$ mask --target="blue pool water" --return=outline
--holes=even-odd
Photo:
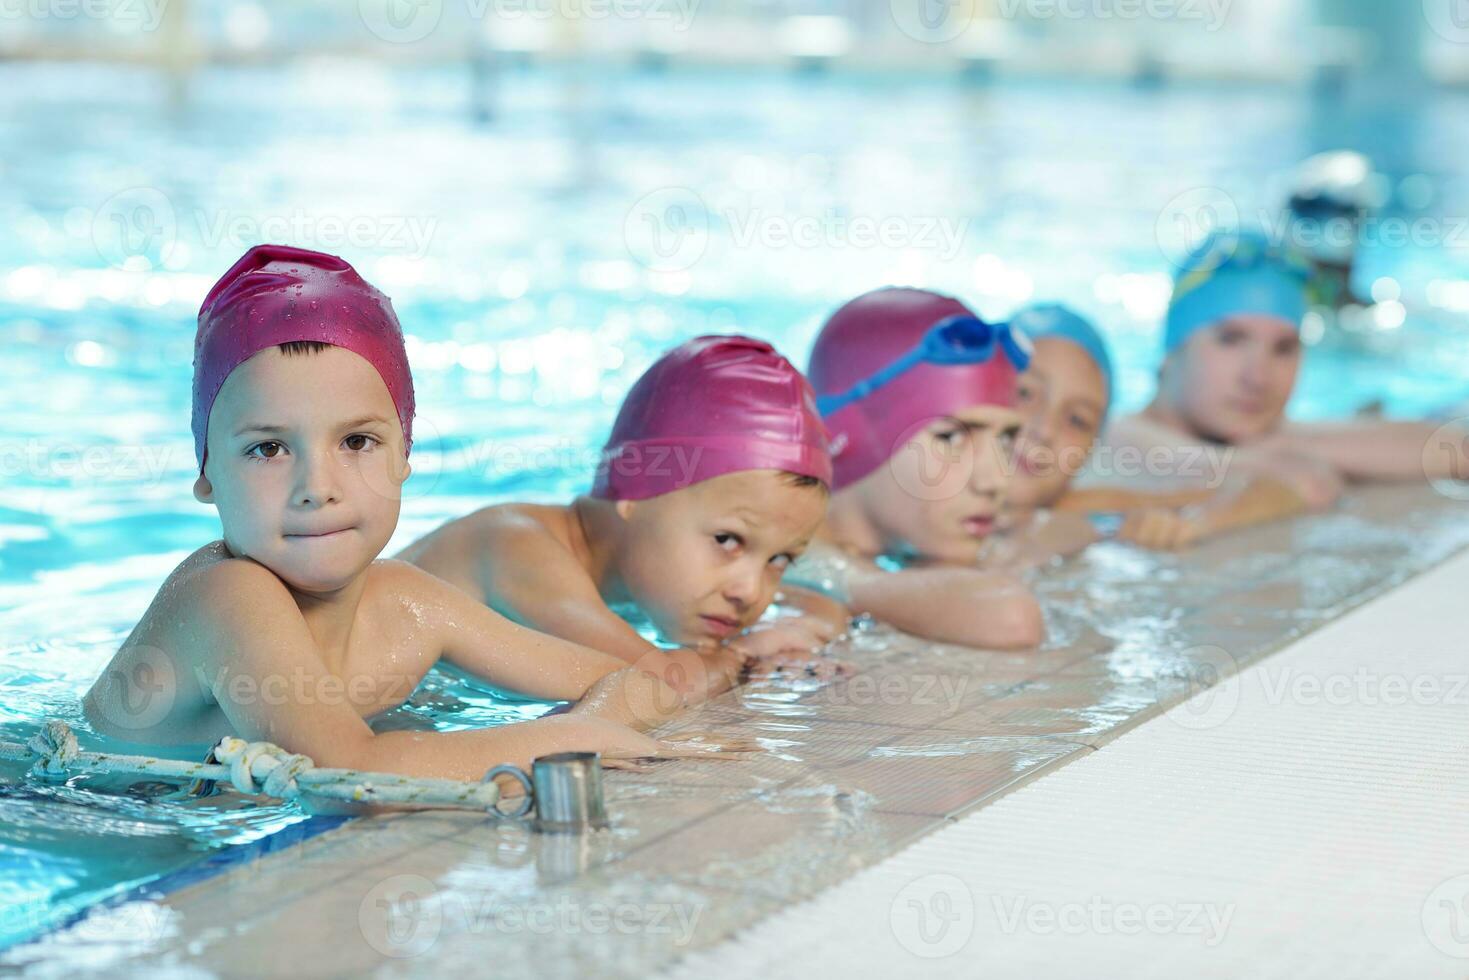
[[[1098,315],[1115,342],[1125,408],[1147,397],[1168,270],[1160,233],[1169,200],[1205,187],[1249,214],[1280,199],[1280,175],[1306,154],[1347,144],[1371,151],[1400,190],[1392,207],[1405,216],[1467,214],[1465,97],[1444,95],[1417,106],[1331,108],[1279,89],[1140,91],[1091,83],[968,88],[936,80],[529,70],[505,76],[487,122],[475,123],[462,70],[400,72],[339,64],[210,72],[196,79],[187,107],[170,109],[162,81],[144,70],[0,65],[0,350],[0,390],[6,393],[0,457],[0,739],[22,740],[49,716],[82,725],[76,703],[177,560],[218,534],[215,516],[189,494],[194,471],[188,416],[193,313],[210,283],[249,245],[265,237],[342,253],[392,296],[408,335],[419,400],[414,469],[394,550],[450,517],[498,499],[562,500],[584,487],[620,393],[661,349],[699,333],[740,330],[766,335],[799,361],[826,310],[878,283],[906,282],[954,291],[996,317],[1030,298],[1067,300]],[[88,785],[33,785],[13,770],[0,774],[0,946],[41,930],[89,903],[301,822],[295,808],[145,803]],[[1402,298],[1406,320],[1374,334],[1370,348],[1325,344],[1311,352],[1295,409],[1303,417],[1338,415],[1379,398],[1394,412],[1414,413],[1464,395],[1469,374],[1469,242],[1444,221],[1445,248],[1368,248],[1362,279]],[[533,716],[545,706],[513,703],[436,673],[388,724],[484,725]],[[871,242],[857,228],[888,229]]]

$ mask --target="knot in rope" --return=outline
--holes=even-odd
[[[222,764],[229,765],[231,769],[230,780],[233,786],[242,793],[267,795],[283,799],[294,799],[302,793],[296,777],[314,768],[314,762],[307,756],[287,752],[278,746],[267,742],[246,742],[238,738],[226,737],[215,747],[214,756]]]
[[[39,757],[35,765],[36,771],[52,776],[63,774],[79,754],[80,748],[75,735],[66,723],[57,719],[47,720],[43,728],[28,740],[27,747]]]

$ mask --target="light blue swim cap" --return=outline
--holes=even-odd
[[[1299,327],[1307,309],[1307,285],[1311,269],[1305,260],[1287,247],[1274,245],[1261,233],[1253,231],[1215,232],[1185,260],[1176,277],[1166,320],[1165,353],[1171,353],[1199,330],[1235,315],[1257,314],[1278,317]]]
[[[1113,366],[1105,339],[1090,321],[1069,308],[1058,304],[1037,304],[1023,309],[1012,316],[1010,325],[1022,328],[1034,342],[1048,337],[1069,340],[1082,348],[1095,362],[1103,375],[1107,398],[1106,411],[1110,411],[1113,398]]]

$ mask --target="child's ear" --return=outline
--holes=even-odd
[[[202,503],[212,503],[213,489],[211,483],[202,471],[194,483],[193,492],[196,499]]]

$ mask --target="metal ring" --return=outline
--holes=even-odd
[[[489,770],[483,778],[481,783],[491,783],[497,775],[509,775],[520,783],[525,791],[517,809],[509,811],[502,810],[497,803],[489,808],[493,814],[500,817],[517,818],[525,816],[530,810],[533,803],[533,786],[530,778],[523,770],[511,765],[500,765]]]

